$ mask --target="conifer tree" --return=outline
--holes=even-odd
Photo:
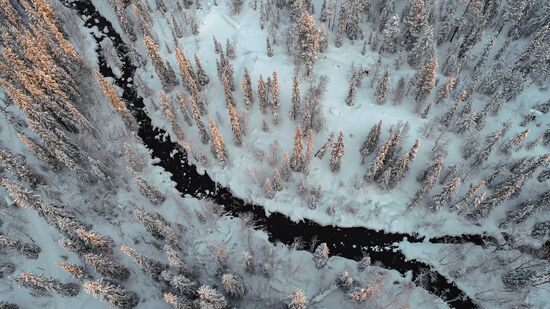
[[[426,64],[422,70],[417,72],[414,78],[416,86],[416,90],[415,101],[420,102],[424,100],[428,96],[435,85],[436,80],[436,76],[437,62],[436,58],[432,58],[430,62]]]
[[[340,48],[343,44],[343,36],[346,29],[347,12],[345,6],[340,6],[340,10],[338,19],[337,32],[336,30],[335,46],[336,48]]]
[[[0,249],[8,248],[16,251],[21,254],[30,259],[37,259],[41,251],[40,247],[34,244],[22,242],[22,241],[13,239],[4,235],[0,234]]]
[[[273,49],[270,42],[269,38],[270,37],[266,38],[266,53],[268,57],[273,57]]]
[[[64,270],[68,272],[75,278],[81,280],[90,280],[93,278],[92,277],[83,267],[68,263],[58,263],[57,266]]]
[[[353,106],[354,102],[355,96],[360,79],[360,73],[358,72],[353,72],[350,82],[347,95],[345,101],[348,106]]]
[[[236,15],[240,14],[241,10],[242,10],[242,6],[244,2],[244,0],[231,0],[232,8],[232,14]]]
[[[144,43],[148,54],[152,61],[153,66],[162,84],[165,91],[170,91],[177,83],[177,79],[174,72],[169,65],[165,64],[160,55],[159,49],[157,44],[151,37],[146,34],[144,37]]]
[[[382,124],[382,120],[379,121],[379,122],[372,127],[366,139],[363,143],[360,149],[361,159],[362,157],[361,164],[365,163],[368,156],[374,152],[378,143],[380,136]]]
[[[424,1],[422,0],[411,0],[406,10],[405,16],[403,22],[405,25],[404,42],[404,46],[406,50],[411,50],[415,45],[425,27],[426,27],[428,15],[428,10]]]
[[[227,301],[223,295],[216,290],[208,286],[202,285],[198,290],[199,300],[200,298],[199,305],[200,309],[224,309],[228,307]]]
[[[300,82],[298,73],[297,72],[294,76],[293,80],[292,95],[292,103],[290,111],[290,117],[292,120],[296,120],[300,113]]]
[[[133,292],[129,291],[118,285],[108,280],[100,279],[96,281],[89,281],[84,283],[84,291],[89,294],[93,296],[101,299],[110,305],[111,307],[121,309],[130,309],[135,307],[139,302],[137,294]]]
[[[290,178],[292,171],[292,170],[289,157],[287,153],[285,152],[283,156],[283,165],[281,171],[281,175],[283,179],[283,180],[288,181]]]
[[[95,232],[82,229],[77,229],[76,234],[81,241],[88,247],[89,247],[91,251],[102,252],[110,253],[112,251],[113,243],[111,239],[105,236]]]
[[[447,77],[444,83],[439,89],[437,93],[435,103],[436,105],[440,103],[442,99],[446,99],[449,95],[451,91],[453,91],[455,86],[457,82],[457,80],[456,76],[451,76]]]
[[[526,179],[525,175],[520,175],[514,179],[512,179],[507,183],[498,189],[494,194],[484,201],[475,209],[468,215],[471,218],[477,220],[487,216],[492,210],[498,206],[503,202],[508,199],[515,193],[517,192],[524,183]]]
[[[187,277],[191,278],[195,278],[196,276],[195,272],[186,264],[180,256],[180,253],[171,245],[164,245],[163,250],[168,260],[170,266]]]
[[[531,130],[529,128],[517,134],[503,145],[500,148],[501,152],[506,154],[509,153],[512,148],[519,145],[528,135],[529,131]]]
[[[270,180],[269,177],[266,177],[264,181],[262,186],[263,186],[264,193],[266,198],[271,199],[273,199],[275,195],[275,191],[274,190],[273,185]]]
[[[382,104],[385,102],[388,89],[389,77],[389,73],[388,69],[386,69],[383,76],[379,81],[376,88],[375,97],[378,104]]]
[[[460,178],[455,178],[445,186],[441,192],[435,195],[434,195],[431,206],[432,210],[437,211],[441,208],[449,204],[453,196],[460,186],[461,182]]]
[[[325,144],[315,153],[315,157],[320,158],[318,159],[323,159],[324,156],[328,149],[333,148],[333,144],[334,134],[335,133],[331,132]]]
[[[414,160],[417,152],[420,146],[420,139],[417,139],[415,143],[411,149],[409,153],[405,153],[399,160],[395,166],[390,169],[389,182],[389,188],[393,188],[403,179],[404,179],[407,174],[411,164]]]
[[[249,110],[252,105],[253,101],[252,90],[251,78],[250,77],[247,69],[245,68],[244,70],[242,82],[241,82],[243,94],[244,102],[246,109]]]
[[[264,114],[267,112],[268,108],[268,97],[267,92],[268,90],[262,76],[260,74],[260,77],[258,81],[258,87],[257,85],[258,92],[258,96],[260,109]]]
[[[96,71],[96,77],[105,96],[109,101],[115,110],[120,113],[123,118],[131,123],[131,115],[123,101],[121,100],[115,90],[108,82],[100,73]]]
[[[420,177],[421,183],[420,187],[415,194],[415,195],[409,204],[409,207],[416,205],[424,196],[427,193],[434,187],[437,182],[443,166],[443,160],[442,156],[438,155],[434,159],[432,163],[423,173],[422,177]]]
[[[200,58],[198,54],[194,54],[195,62],[195,64],[197,68],[196,77],[197,77],[197,81],[201,88],[205,86],[209,83],[209,78],[204,69],[201,63]]]
[[[196,291],[198,287],[197,283],[184,276],[170,271],[165,270],[161,272],[160,277],[172,287],[177,292],[191,298],[196,296]]]
[[[22,272],[19,276],[12,279],[15,284],[27,289],[28,289],[30,294],[37,297],[42,296],[52,296],[53,293],[58,294],[62,296],[71,297],[76,296],[79,292],[80,288],[77,284],[73,283],[63,283],[56,279],[46,277],[32,274],[28,272]]]
[[[106,277],[117,280],[122,281],[126,280],[130,276],[130,272],[126,267],[103,254],[87,253],[81,256],[86,263],[92,267],[96,271],[103,276]]]
[[[212,138],[211,149],[212,153],[218,161],[220,165],[225,166],[227,158],[227,154],[223,140],[223,139],[218,129],[216,124],[212,118],[209,118],[210,127]]]
[[[454,0],[448,3],[442,23],[443,24],[439,27],[437,39],[437,44],[440,45],[449,39],[452,30],[458,22],[457,21],[455,15],[457,7],[457,4]]]
[[[329,255],[329,249],[326,243],[321,243],[316,249],[313,255],[313,257],[315,264],[317,268],[321,268],[325,267],[328,261]]]
[[[307,300],[305,294],[301,289],[298,288],[289,294],[286,300],[286,303],[289,308],[290,309],[303,309],[307,308]]]
[[[254,257],[250,252],[246,251],[242,253],[241,258],[241,262],[243,265],[244,270],[249,273],[254,273],[255,269],[254,261]]]
[[[435,54],[435,50],[434,31],[432,26],[426,26],[420,34],[413,48],[410,53],[408,58],[408,62],[412,67],[419,68],[433,58]]]
[[[246,287],[242,278],[237,275],[233,273],[227,273],[222,276],[222,283],[224,290],[229,297],[235,299],[239,299],[243,298],[246,293]]]
[[[395,92],[393,100],[392,100],[394,105],[400,105],[404,96],[405,96],[405,80],[402,76],[398,81]]]
[[[271,103],[273,118],[274,124],[277,125],[279,121],[280,107],[279,86],[277,70],[272,73],[272,77],[271,90]]]
[[[486,185],[486,182],[483,180],[476,185],[470,184],[470,188],[469,189],[457,202],[452,204],[449,208],[453,211],[457,210],[462,211],[465,209],[467,210],[471,209],[472,203],[475,198],[477,193],[482,187]]]
[[[505,133],[509,125],[505,125],[498,129],[493,132],[486,138],[486,142],[485,146],[478,151],[474,156],[471,164],[472,168],[478,167],[489,158],[489,156],[496,145],[496,144]],[[480,141],[475,141],[478,142]]]
[[[230,59],[234,59],[235,57],[235,48],[234,43],[227,39],[226,44],[226,56]]]
[[[298,172],[303,170],[304,166],[303,148],[302,139],[303,135],[302,130],[300,126],[297,126],[295,133],[294,143],[294,147],[292,156],[290,160],[290,165],[292,169],[292,170]]]
[[[304,165],[307,170],[313,156],[314,138],[313,131],[312,129],[308,129],[305,137],[306,141],[306,152],[304,158]]]
[[[440,124],[446,128],[448,128],[454,118],[456,111],[458,108],[458,104],[466,99],[468,94],[467,93],[465,89],[463,92],[461,92],[453,103],[449,108],[443,115],[439,120]]]
[[[188,126],[192,126],[192,118],[191,113],[189,109],[189,105],[182,94],[178,92],[177,94],[178,104],[179,107],[184,119]]]
[[[359,25],[360,21],[360,15],[364,8],[365,2],[361,0],[351,0],[347,2],[348,8],[346,18],[347,16],[346,23],[346,34],[350,40],[357,40],[362,36],[362,32]]]
[[[327,12],[327,0],[324,0],[322,4],[320,16],[319,20],[323,23],[328,21]]]
[[[164,301],[169,304],[175,309],[192,309],[192,301],[189,300],[183,297],[170,293],[165,293],[163,296]]]
[[[304,62],[305,66],[305,74],[307,77],[311,77],[313,69],[313,66],[317,59],[317,53],[319,49],[319,36],[317,27],[315,26],[315,22],[312,16],[308,13],[304,12],[300,17],[298,21],[297,28],[297,47],[300,53],[300,59]]]
[[[349,273],[350,272],[344,271],[343,271],[338,274],[336,281],[337,286],[347,292],[348,291],[352,288],[353,284],[353,279]]]
[[[337,142],[334,146],[332,150],[330,163],[331,171],[334,173],[339,171],[340,170],[341,162],[341,158],[343,157],[344,153],[344,136],[342,131],[340,131]]]
[[[190,96],[189,99],[190,104],[192,108],[192,115],[195,123],[199,131],[200,138],[202,143],[207,145],[210,140],[210,138],[205,128],[205,126],[201,118],[201,114],[200,110],[193,97],[194,96]]]
[[[232,104],[230,104],[228,108],[229,108],[229,113],[232,131],[233,133],[233,139],[236,145],[240,146],[242,143],[242,135],[240,123],[238,113],[237,115],[236,107]]]
[[[122,246],[121,251],[127,255],[137,264],[148,274],[155,280],[160,279],[160,273],[164,270],[165,266],[158,261],[144,255],[138,252],[134,249],[127,246]]]
[[[500,227],[506,226],[511,223],[518,224],[523,222],[533,215],[547,204],[550,200],[550,191],[546,191],[535,198],[526,200],[521,203],[518,208],[512,211],[508,211],[504,220],[500,223]]]

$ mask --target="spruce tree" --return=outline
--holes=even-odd
[[[311,77],[313,69],[313,66],[317,59],[317,54],[319,47],[319,36],[317,27],[315,26],[315,22],[312,16],[305,11],[301,16],[298,21],[297,28],[297,47],[301,58],[305,65],[305,74],[307,77]]]
[[[492,210],[498,206],[503,202],[508,199],[515,193],[517,192],[524,183],[526,179],[525,175],[520,175],[513,179],[498,189],[494,194],[484,201],[475,209],[468,215],[471,219],[477,220],[486,217]]]
[[[321,268],[325,267],[328,261],[329,255],[329,249],[326,243],[321,243],[316,249],[313,255],[313,257],[315,264],[317,268]]]
[[[293,171],[294,171],[298,172],[303,170],[304,166],[303,148],[302,139],[303,135],[302,130],[300,126],[299,125],[296,129],[294,141],[294,147],[292,156],[290,160],[290,165]]]
[[[139,302],[137,294],[133,292],[129,291],[118,285],[110,281],[104,279],[100,279],[96,281],[89,281],[84,284],[84,290],[85,292],[101,299],[110,305],[111,307],[121,309],[130,309],[135,307]]]
[[[455,178],[445,186],[441,192],[435,195],[434,195],[431,206],[432,210],[437,211],[443,207],[444,207],[450,203],[452,197],[461,185],[461,181],[460,178]]]
[[[235,299],[239,299],[243,298],[246,293],[246,287],[244,282],[242,278],[237,275],[233,273],[227,273],[222,276],[222,283],[224,290],[229,297]]]
[[[332,150],[330,163],[330,167],[332,172],[337,172],[340,170],[341,162],[341,158],[343,157],[344,153],[344,136],[342,131],[340,131],[337,142],[334,146]]]
[[[361,159],[361,164],[365,163],[368,156],[373,153],[377,146],[379,141],[381,130],[382,124],[382,120],[379,121],[379,122],[372,127],[366,139],[360,148],[360,152],[362,160]]]
[[[268,97],[267,92],[268,90],[262,76],[260,75],[257,86],[259,103],[260,109],[264,114],[267,113],[268,107]]]
[[[354,71],[350,80],[348,91],[345,101],[348,106],[353,106],[354,104],[355,95],[357,90],[358,85],[360,81],[360,73],[356,71]]]
[[[127,246],[122,246],[121,251],[131,258],[138,265],[148,274],[155,280],[159,280],[161,272],[166,268],[163,264],[156,260],[146,256],[138,252],[134,249]]]
[[[206,73],[200,61],[200,56],[199,58],[198,54],[194,54],[195,62],[195,64],[197,68],[196,77],[197,77],[197,81],[201,88],[205,86],[209,83],[209,78]]]
[[[379,81],[376,88],[375,97],[378,104],[382,104],[385,102],[387,94],[388,89],[389,77],[389,73],[388,69],[386,69],[383,76]]]
[[[228,305],[227,301],[223,295],[216,290],[208,286],[204,285],[198,289],[199,301],[199,309],[225,309]]]
[[[404,42],[404,46],[406,50],[411,50],[415,45],[425,27],[426,27],[428,14],[428,10],[423,0],[410,0],[409,4],[406,10],[405,16],[403,22],[405,25]]]
[[[416,86],[416,90],[415,101],[420,102],[424,100],[428,96],[435,85],[436,80],[436,76],[437,62],[436,58],[432,58],[430,62],[426,64],[422,70],[418,71],[414,78]]]
[[[300,114],[300,82],[298,73],[297,72],[294,76],[293,80],[292,93],[292,102],[290,112],[290,118],[294,120],[296,120]]]
[[[397,50],[398,43],[400,31],[399,24],[399,17],[394,15],[389,18],[386,24],[384,31],[384,43],[382,46],[382,50],[392,54],[396,52]]]
[[[212,118],[209,118],[209,121],[212,138],[211,147],[211,151],[221,166],[225,166],[227,159],[227,154],[224,141],[219,131],[215,122]]]
[[[271,90],[271,105],[274,124],[276,125],[279,123],[280,107],[279,86],[277,70],[272,73],[272,77]]]
[[[247,110],[249,110],[253,103],[253,99],[251,79],[248,71],[246,67],[244,70],[243,77],[241,85],[242,85],[243,96],[244,100],[244,104]]]
[[[269,38],[266,38],[266,53],[268,57],[273,57],[273,49],[270,42]]]
[[[315,153],[315,157],[320,158],[318,159],[323,159],[324,156],[328,149],[332,148],[333,146],[334,133],[332,132],[331,132],[325,144]]]
[[[61,296],[72,297],[76,296],[79,292],[80,288],[78,284],[72,283],[63,283],[56,279],[46,277],[32,274],[28,272],[22,272],[19,276],[12,279],[15,284],[24,288],[28,289],[30,294],[37,297],[42,296],[52,296],[52,294],[58,294]]]
[[[103,276],[109,278],[121,281],[127,280],[130,275],[130,272],[126,267],[103,254],[87,253],[82,256],[85,262],[89,265],[96,271]]]
[[[423,65],[429,61],[435,56],[435,52],[436,48],[434,38],[434,29],[430,26],[426,26],[420,34],[413,48],[410,53],[408,58],[408,62],[412,67],[419,68]]]
[[[436,184],[442,169],[443,165],[443,157],[439,155],[434,158],[431,165],[426,169],[421,177],[420,176],[421,183],[420,187],[415,194],[408,207],[411,207],[417,204]]]
[[[300,289],[298,288],[289,294],[286,300],[286,303],[289,309],[303,309],[307,308],[307,299],[304,292]]]
[[[242,143],[242,135],[239,117],[236,108],[233,104],[230,104],[228,108],[233,136],[234,143],[239,147]]]

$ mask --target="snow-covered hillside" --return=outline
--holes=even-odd
[[[443,308],[450,307],[512,308],[549,307],[550,188],[550,5],[542,0],[395,1],[391,0],[3,0],[0,15],[0,175],[2,179],[0,231],[0,308],[109,308],[293,308]],[[371,265],[368,257],[331,256],[335,245],[315,237],[298,239],[291,245],[255,224],[253,214],[242,210],[236,218],[223,212],[236,205],[216,205],[217,185],[225,188],[236,198],[261,207],[267,215],[279,213],[296,222],[306,218],[318,226],[353,227],[425,237],[424,243],[407,240],[363,249],[367,252],[397,252],[412,265],[430,265],[400,273],[382,259]],[[184,158],[206,177],[173,174],[185,170],[166,162],[169,153],[172,158]],[[204,194],[185,188],[184,177],[191,188],[214,186]],[[454,235],[460,244],[429,240]],[[341,245],[355,248],[360,232]],[[451,299],[459,290],[461,299]]]

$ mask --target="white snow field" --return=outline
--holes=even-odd
[[[0,14],[0,235],[0,309],[27,308],[294,308],[550,308],[550,89],[550,4],[543,0],[404,0],[129,0],[2,0]],[[322,239],[301,239],[299,231],[288,231],[297,241],[285,245],[257,226],[253,215],[230,216],[228,209],[194,192],[179,192],[174,172],[163,168],[160,160],[144,139],[145,118],[168,134],[153,138],[178,144],[171,155],[186,151],[188,162],[244,202],[261,207],[267,215],[279,213],[297,222],[307,219],[320,226],[353,227],[425,237],[423,242],[404,240],[366,250],[393,252],[432,267],[432,273],[398,272],[382,260],[365,267],[352,256],[328,256],[320,251]],[[383,182],[395,172],[418,139],[421,145],[403,176],[389,187]],[[258,79],[273,80],[276,71],[280,104],[269,84],[266,111],[261,111]],[[425,98],[417,101],[422,76],[434,60],[438,64]],[[380,136],[369,155],[363,157],[362,150],[370,130],[381,121]],[[297,141],[304,147],[297,154],[307,162],[302,170],[286,171],[284,155],[294,161]],[[453,292],[433,283],[437,272],[464,294],[464,299],[448,299]],[[388,52],[389,19],[397,16],[397,52]],[[294,76],[300,81],[300,111],[294,120],[291,116]],[[332,133],[334,145],[343,133],[343,157],[337,158],[338,147],[329,147],[322,158],[316,156]],[[322,36],[312,72],[307,76],[308,45]],[[248,107],[242,85],[246,68],[251,78],[252,104]],[[463,243],[430,243],[430,239],[445,236],[463,237]],[[83,267],[80,278],[57,266],[61,262]],[[437,99],[446,81],[456,77],[458,81],[445,97]],[[239,284],[227,284],[228,273],[244,281],[245,290],[235,294]],[[312,19],[314,32],[303,37],[308,44],[298,45],[304,27]],[[200,69],[193,55],[197,55],[210,82],[200,86]],[[92,265],[91,254],[121,265]],[[348,289],[338,279],[345,270],[354,280]],[[92,289],[93,282],[116,285],[118,290]],[[388,81],[384,99],[377,101],[386,69]],[[495,241],[483,243],[462,235],[484,236]],[[367,177],[379,159],[384,163],[374,177]],[[166,248],[172,248],[185,267],[176,264]],[[144,255],[131,258],[125,245]],[[240,126],[242,144],[234,137],[235,126]],[[350,82],[359,77],[359,82],[350,97]],[[294,293],[298,288],[305,293],[305,304]],[[73,295],[66,283],[74,283],[78,290]],[[202,121],[209,141],[198,131]],[[303,136],[295,140],[296,128],[304,129]],[[469,189],[481,183],[480,190],[468,195]],[[32,247],[39,246],[38,257],[32,257]],[[146,115],[141,114],[139,98],[144,102]],[[234,54],[226,49],[226,41],[234,46]],[[202,286],[211,286],[217,293],[208,293]],[[168,294],[180,299],[177,304],[169,300]],[[313,116],[308,125],[308,103]],[[268,56],[266,38],[273,48]],[[118,278],[113,269],[127,273]],[[313,89],[324,82],[324,90]],[[392,133],[403,133],[391,141]]]

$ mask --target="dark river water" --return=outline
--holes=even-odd
[[[284,215],[276,212],[267,215],[262,207],[248,203],[233,195],[230,190],[213,181],[207,174],[199,174],[195,166],[187,163],[186,153],[175,143],[171,142],[164,130],[154,127],[145,110],[143,99],[127,81],[133,81],[136,68],[127,53],[128,47],[109,21],[99,13],[90,1],[72,1],[62,0],[63,4],[77,11],[83,18],[87,28],[97,27],[102,33],[92,33],[97,43],[98,59],[101,74],[114,79],[117,85],[124,90],[123,98],[139,124],[138,135],[150,150],[152,157],[161,160],[156,164],[171,173],[171,178],[182,195],[189,195],[200,198],[208,198],[223,206],[228,215],[237,217],[246,214],[253,217],[257,228],[264,230],[269,234],[270,241],[290,245],[298,238],[304,242],[306,248],[311,248],[312,241],[325,242],[330,247],[330,254],[359,261],[365,251],[373,261],[385,268],[396,270],[403,274],[411,270],[414,280],[423,273],[422,287],[443,300],[452,308],[478,308],[477,304],[454,284],[426,263],[414,260],[407,260],[401,252],[395,249],[397,244],[405,239],[411,242],[450,243],[472,243],[482,246],[490,245],[495,241],[492,237],[481,235],[446,236],[429,239],[413,234],[391,233],[360,227],[343,228],[331,226],[322,226],[310,220],[294,222]],[[104,39],[110,39],[117,50],[120,59],[123,64],[122,77],[116,77],[106,64],[101,52],[100,43]]]

